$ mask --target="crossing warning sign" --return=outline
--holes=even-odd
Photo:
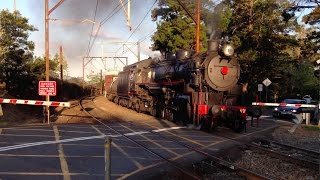
[[[38,86],[38,94],[41,96],[55,96],[56,94],[56,81],[39,81]]]

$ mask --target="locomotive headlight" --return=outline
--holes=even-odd
[[[232,45],[228,44],[225,44],[224,46],[223,44],[222,51],[225,56],[229,56],[228,57],[233,55],[234,53],[234,47],[233,49]]]

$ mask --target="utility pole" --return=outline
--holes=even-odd
[[[137,43],[138,53],[137,57],[138,55],[137,59],[138,57],[138,63],[140,60],[140,42],[138,41]]]
[[[82,67],[83,65],[82,69],[82,73],[83,75],[82,79],[83,77],[82,82],[82,87],[84,90],[85,79],[84,75],[85,61],[85,57],[83,57],[83,62]]]
[[[46,69],[46,81],[49,81],[49,73],[50,75],[49,66],[49,16],[52,11],[53,11],[60,5],[64,2],[64,0],[60,0],[53,8],[49,10],[49,4],[48,0],[45,0],[45,51]],[[47,116],[48,124],[50,123],[50,110],[48,105],[46,108],[47,112]],[[48,94],[46,97],[46,101],[50,101],[50,97]]]
[[[63,81],[63,55],[62,46],[60,46],[60,80]]]
[[[49,15],[48,11],[49,7],[48,6],[48,0],[45,0],[45,52],[46,70],[46,81],[49,81]],[[50,122],[50,110],[49,106],[46,106],[47,118],[48,125]],[[46,97],[46,101],[50,101],[50,97],[48,94]]]
[[[100,94],[103,94],[103,86],[102,73],[102,68],[100,71]]]
[[[200,0],[197,0],[197,16],[196,20],[197,18],[196,27],[196,53],[199,53],[200,51]]]

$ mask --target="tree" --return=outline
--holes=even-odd
[[[319,49],[320,41],[320,0],[290,0],[291,3],[289,7],[283,12],[283,16],[287,22],[288,21],[293,19],[297,19],[295,20],[301,19],[301,23],[304,27],[300,32],[301,35],[299,37],[301,48],[301,58],[304,63],[299,66],[307,66],[311,70],[307,71],[308,73],[301,74],[301,71],[298,72],[298,78],[303,76],[305,80],[303,83],[299,82],[300,88],[302,92],[308,91],[308,94],[313,94],[312,96],[314,99],[317,98],[319,99],[319,86],[317,81],[313,74],[312,63],[314,63],[320,59],[320,53]],[[302,20],[300,17],[301,14],[304,14]]]
[[[45,77],[45,65],[46,67],[45,57],[35,57],[34,60],[28,63],[28,73],[30,73],[30,75],[35,76],[40,80],[44,79]],[[59,78],[60,70],[60,56],[57,54],[56,53],[53,57],[49,57],[50,76],[55,78]],[[62,61],[63,67],[63,72],[66,72],[68,68],[68,65],[65,57],[63,57],[63,63]]]
[[[298,12],[300,15],[301,13],[306,14],[302,17],[302,21],[308,27],[304,33],[304,35],[302,38],[304,45],[303,49],[302,50],[302,56],[311,60],[311,61],[315,61],[319,59],[320,59],[320,54],[319,50],[320,40],[320,1],[318,0],[305,0],[299,1],[295,0],[291,0],[291,4],[283,13],[283,15],[287,21],[291,19],[296,19],[299,17],[295,16]]]
[[[190,18],[177,1],[173,0],[169,0],[165,1],[159,1],[159,8],[153,9],[152,14],[153,21],[157,21],[157,29],[156,33],[152,37],[153,45],[152,50],[159,50],[163,54],[170,52],[174,52],[179,49],[194,49],[195,43],[195,24],[191,17]],[[201,51],[204,51],[206,48],[207,34],[206,26],[202,21],[201,26],[200,41],[202,42]],[[212,1],[206,0],[202,4],[202,20],[206,19],[207,20],[211,19],[207,15],[209,10],[207,9],[209,5],[212,5]],[[190,10],[196,10],[194,1],[186,0],[181,0],[186,6]],[[192,13],[195,15],[195,12]]]
[[[257,92],[257,84],[260,84],[265,78],[269,78],[274,82],[272,78],[275,77],[282,77],[285,72],[286,68],[289,64],[298,64],[300,60],[300,43],[297,38],[297,30],[303,28],[294,20],[284,21],[282,16],[283,12],[290,4],[287,0],[280,1],[276,0],[229,0],[231,17],[229,13],[230,22],[224,32],[224,34],[229,34],[236,48],[243,72],[242,81],[245,81],[249,83],[249,92]],[[274,93],[281,93],[280,89],[273,89]],[[281,86],[281,89],[287,87]]]
[[[97,85],[99,88],[99,86],[101,82],[101,78],[100,74],[94,74],[94,72],[91,72],[88,76],[87,74],[87,79],[89,79],[88,84],[90,85],[94,85],[92,86]]]
[[[0,79],[4,79],[6,83],[8,88],[18,91],[25,87],[26,81],[24,76],[27,74],[26,69],[26,64],[31,61],[33,56],[34,44],[32,41],[28,41],[29,33],[37,30],[34,26],[28,24],[28,19],[22,16],[18,10],[11,14],[8,10],[2,10],[0,13],[0,28],[1,32],[0,41],[0,69],[2,70],[0,73]]]

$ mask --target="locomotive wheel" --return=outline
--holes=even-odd
[[[142,112],[141,111],[140,107],[140,103],[138,102],[136,103],[135,104],[135,111],[138,113]]]
[[[216,124],[215,126],[214,120],[211,120],[209,130],[209,132],[213,132],[216,128]]]
[[[129,106],[131,101],[127,99],[125,101],[125,105],[128,109],[129,108],[131,107]]]
[[[174,116],[172,111],[167,109],[166,111],[165,109],[165,119],[166,119],[172,122],[175,122]]]
[[[213,132],[217,126],[216,125],[214,118],[210,118],[212,119],[208,120],[208,130],[207,128],[208,132]]]
[[[151,107],[150,110],[150,115],[154,116],[155,118],[157,114],[157,110],[153,107]]]
[[[133,110],[135,110],[135,103],[132,102],[131,106],[129,107]]]
[[[128,108],[133,109],[133,104],[131,100],[129,100],[128,103]]]
[[[114,103],[118,104],[119,99],[117,98],[119,97],[115,97],[114,99]]]
[[[245,127],[245,124],[242,120],[236,119],[233,121],[233,125],[232,129],[237,132],[239,133],[243,131]]]
[[[174,116],[173,117],[175,121],[179,121],[184,125],[186,125],[190,123],[191,111],[191,107],[190,103],[187,102],[187,100],[181,100],[177,102],[177,104],[178,110],[174,112],[173,113]]]

